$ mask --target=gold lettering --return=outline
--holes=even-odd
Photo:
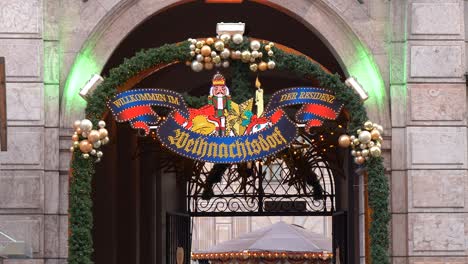
[[[235,143],[233,143],[229,145],[229,157],[232,158],[236,158],[238,154],[235,154],[234,152],[234,148],[236,147]]]
[[[246,138],[245,143],[245,144],[247,148],[248,155],[253,155],[253,153],[250,147],[250,143]]]
[[[270,146],[271,148],[275,148],[277,144],[275,141],[274,136],[270,135],[269,134],[266,138],[266,140]]]
[[[191,148],[194,143],[194,140],[193,139],[189,139],[186,144],[185,148],[184,149],[185,151],[190,152],[190,150],[193,148]]]
[[[176,141],[180,136],[180,129],[177,129],[173,132],[175,132],[175,136],[174,137],[172,136],[168,136],[168,140],[169,140],[171,145],[174,145]]]
[[[257,140],[255,139],[253,139],[251,143],[252,149],[252,150],[254,153],[255,154],[259,154],[261,152],[261,148]]]
[[[283,141],[286,145],[287,143],[286,139],[282,136],[282,135],[278,127],[275,127],[274,132],[272,135],[275,139],[277,141],[278,145],[282,144]]]
[[[228,150],[228,146],[226,144],[222,143],[219,146],[219,157],[221,158],[225,158],[229,157]]]
[[[244,143],[239,143],[239,140],[236,140],[236,142],[237,154],[239,157],[243,156],[243,158],[246,158],[246,154],[247,155]]]
[[[207,156],[210,157],[216,157],[218,156],[217,153],[218,144],[217,144],[213,142],[209,143]]]
[[[263,151],[268,151],[270,148],[268,144],[263,137],[263,135],[259,134],[259,136],[258,134],[259,144]]]
[[[200,140],[199,147],[197,153],[198,156],[203,157],[204,157],[207,151],[208,145],[208,144],[203,138]]]
[[[194,154],[196,153],[198,144],[200,139],[200,137],[199,137],[195,140],[194,144],[193,149],[192,147],[191,153]]]

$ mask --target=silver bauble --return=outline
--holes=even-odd
[[[381,125],[377,125],[376,129],[380,132],[381,136],[382,135],[384,134],[384,130],[382,126]]]
[[[361,143],[359,146],[361,150],[366,149],[367,148],[367,144]]]
[[[90,132],[88,131],[92,130],[93,126],[91,121],[87,119],[83,119],[80,124],[80,127],[83,132]]]
[[[216,50],[221,51],[224,49],[224,43],[221,41],[216,41],[214,45]]]
[[[352,156],[356,156],[356,151],[354,150],[352,150],[351,153]]]
[[[211,53],[211,57],[213,57],[217,56],[217,52],[216,51],[212,51]]]
[[[222,65],[224,68],[228,68],[230,66],[229,61],[225,60],[227,61],[223,61],[222,64]]]
[[[190,56],[192,57],[196,55],[196,52],[194,51],[190,51]]]
[[[259,54],[259,52],[255,50],[251,52],[251,56],[254,58],[257,58]]]
[[[82,156],[84,159],[88,159],[89,158],[89,154],[87,153],[83,153]]]
[[[105,138],[101,140],[101,144],[104,145],[108,143],[109,142],[109,138],[107,137],[105,137]]]
[[[95,163],[97,163],[101,161],[101,159],[100,158],[96,158]]]
[[[274,61],[268,61],[267,65],[270,70],[275,68],[276,64]]]
[[[229,58],[230,54],[230,53],[229,49],[225,48],[225,50],[224,48],[220,55],[223,59],[225,59]]]
[[[199,72],[203,70],[203,64],[197,61],[193,61],[191,65],[192,70],[196,72]]]
[[[362,155],[362,152],[360,151],[356,151],[356,156],[358,157]]]
[[[225,43],[226,43],[230,40],[231,36],[228,34],[222,34],[220,37],[221,40]]]
[[[370,149],[370,154],[374,157],[380,157],[381,155],[381,149],[379,147],[375,146],[371,148]]]
[[[369,143],[371,140],[371,136],[370,132],[366,131],[361,131],[358,135],[358,137],[359,141],[365,144]]]
[[[351,136],[350,137],[351,141],[353,141],[357,138],[353,135]]]
[[[196,60],[199,62],[203,62],[204,58],[203,55],[199,54],[196,56]]]
[[[196,39],[191,39],[191,43],[195,45],[197,41]]]
[[[218,68],[222,66],[221,62],[217,63],[216,62],[215,67],[217,67]]]
[[[90,152],[91,155],[95,156],[96,154],[96,150],[94,149],[93,148]]]
[[[93,148],[99,148],[101,145],[101,141],[99,140],[93,143]]]
[[[250,48],[255,51],[259,50],[261,46],[260,42],[256,40],[254,40],[250,42]]]
[[[96,155],[99,159],[100,158],[103,156],[103,152],[99,151],[97,151]]]
[[[255,62],[256,59],[253,57],[251,57],[250,60],[250,62]]]
[[[232,40],[235,44],[239,44],[243,42],[243,36],[240,34],[234,34],[232,38]]]
[[[263,53],[259,51],[258,54],[258,58],[262,58],[263,57]]]
[[[191,51],[195,51],[196,47],[196,46],[192,44],[191,43],[190,48]]]
[[[70,147],[70,152],[74,152],[75,148],[76,147],[71,146],[73,147]]]
[[[88,136],[88,132],[83,132],[81,133],[82,137],[87,138]]]
[[[364,151],[363,149],[361,153],[363,157],[367,157],[369,154],[370,153],[368,149],[364,149]]]
[[[367,144],[369,148],[373,147],[375,144],[373,141],[371,141]]]
[[[99,129],[100,128],[104,128],[106,125],[105,121],[101,120],[98,122]]]
[[[242,52],[240,50],[236,50],[235,53],[236,58],[241,58]]]
[[[274,55],[274,53],[271,49],[269,52],[268,50],[268,56],[270,56],[270,57]]]

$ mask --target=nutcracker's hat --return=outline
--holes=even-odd
[[[213,76],[212,83],[212,85],[215,86],[222,86],[220,85],[224,86],[225,84],[225,79],[223,75],[218,72]]]

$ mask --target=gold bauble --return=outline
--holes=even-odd
[[[79,127],[77,128],[75,129],[77,130],[75,130],[77,134],[81,134],[82,132],[81,128]]]
[[[73,146],[71,147],[70,148],[70,152],[74,152],[75,148]]]
[[[196,48],[200,48],[198,49],[202,48],[203,44],[201,41],[197,41],[196,44]]]
[[[199,54],[201,50],[198,48],[196,48],[195,51],[196,54]]]
[[[262,61],[263,62],[259,63],[258,68],[260,71],[264,71],[267,70],[268,66],[267,63]]]
[[[251,54],[250,52],[246,50],[247,51],[243,51],[241,55],[242,60],[245,62],[251,61],[250,60]]]
[[[228,34],[222,34],[219,38],[225,43],[226,43],[230,40],[231,36]]]
[[[88,135],[88,137],[87,137],[90,142],[93,143],[99,140],[100,138],[100,133],[96,130],[91,130]]]
[[[371,148],[370,149],[370,154],[374,157],[380,157],[381,155],[381,149],[379,147],[375,146]]]
[[[224,43],[221,41],[216,41],[214,45],[216,50],[221,51],[224,49]]]
[[[79,144],[79,146],[80,150],[84,153],[86,153],[90,152],[93,148],[92,144],[87,140],[82,140]]]
[[[354,139],[353,142],[354,145],[357,146],[361,143],[360,142],[359,139]]]
[[[75,120],[77,121],[74,121],[73,127],[75,130],[80,127],[81,121],[79,120]]]
[[[73,146],[74,148],[78,148],[79,147],[79,143],[80,142],[77,141],[73,142]]]
[[[371,136],[370,132],[366,131],[361,131],[358,135],[358,137],[359,141],[365,144],[369,143],[371,140]]]
[[[201,54],[206,57],[206,56],[210,56],[211,52],[211,48],[207,45],[206,45],[202,47],[201,50]]]
[[[371,132],[371,136],[372,140],[376,140],[380,137],[380,133],[377,129],[373,129]]]
[[[212,59],[214,63],[220,63],[221,61],[221,57],[220,56],[216,56]]]
[[[79,136],[76,134],[75,133],[72,137],[72,141],[78,141],[79,140]]]
[[[365,158],[362,156],[357,156],[359,157],[355,157],[354,161],[356,162],[354,163],[361,165],[365,162]]]
[[[254,72],[256,72],[258,68],[258,65],[254,63],[252,64],[250,64],[250,70]]]
[[[207,38],[206,41],[207,46],[208,45],[212,45],[214,43],[214,39],[212,38]]]
[[[351,142],[350,137],[348,135],[344,134],[345,135],[341,135],[338,140],[338,143],[340,147],[347,148],[350,146]]]
[[[270,51],[271,47],[272,46],[266,45],[265,44],[264,48],[266,51]]]
[[[210,70],[213,69],[214,66],[212,62],[206,62],[205,64],[204,62],[204,67],[206,70]]]
[[[371,131],[373,128],[373,123],[370,121],[366,121],[364,124],[364,128],[369,131]]]
[[[107,129],[103,128],[102,128],[98,130],[99,134],[99,138],[102,139],[107,137],[108,136],[108,132]]]

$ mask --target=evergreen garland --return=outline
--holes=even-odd
[[[70,215],[69,264],[92,264],[93,243],[91,231],[93,226],[91,188],[91,181],[94,174],[94,165],[91,159],[83,159],[76,149],[71,162],[70,199],[69,211]],[[189,51],[189,42],[184,42],[180,44],[171,44],[152,49],[139,51],[134,57],[127,59],[119,66],[111,70],[109,75],[88,100],[86,115],[95,126],[107,110],[106,102],[116,94],[117,88],[123,84],[129,79],[146,69],[162,63],[170,63],[176,61],[184,62],[190,58]],[[321,85],[334,91],[337,99],[344,103],[345,107],[350,112],[350,120],[348,131],[353,134],[368,119],[365,108],[357,95],[343,84],[338,75],[331,75],[327,73],[318,65],[310,61],[306,57],[286,53],[273,47],[275,55],[274,59],[278,69],[290,72],[300,77],[317,79]],[[368,187],[369,197],[369,204],[372,211],[372,221],[370,229],[371,247],[371,263],[376,264],[389,264],[388,250],[389,244],[388,224],[390,219],[388,208],[389,187],[387,178],[385,177],[383,163],[381,158],[372,158],[365,163],[369,177]],[[232,88],[234,101],[242,102],[251,97],[251,85],[248,81],[249,65],[236,61],[232,61],[231,65],[233,72]],[[186,101],[193,107],[202,106],[207,98],[197,98],[185,94]],[[232,43],[232,50],[245,48],[245,42],[239,46]]]

